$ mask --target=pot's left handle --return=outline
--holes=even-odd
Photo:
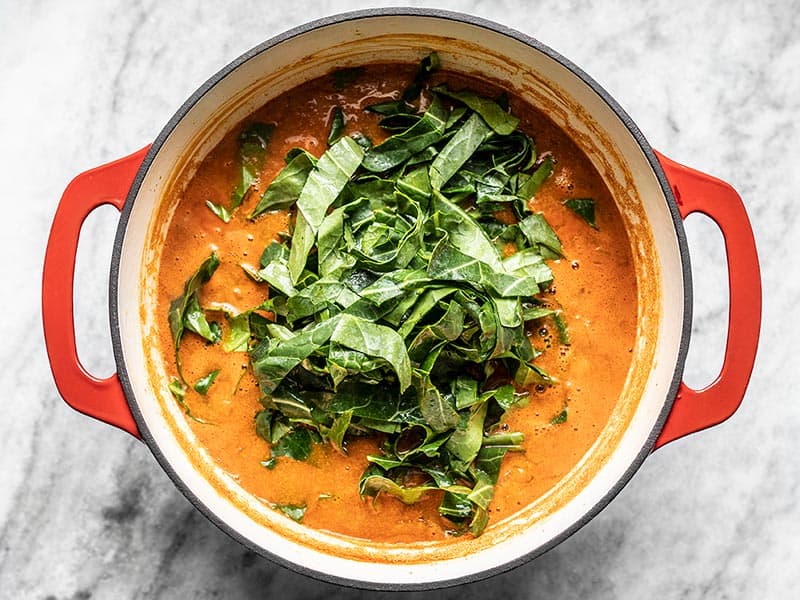
[[[45,254],[42,288],[42,314],[46,347],[53,376],[60,395],[73,409],[120,428],[138,438],[140,434],[126,400],[117,373],[105,379],[96,378],[85,370],[78,357],[75,337],[73,303],[73,284],[78,241],[83,222],[92,211],[102,205],[110,204],[121,210],[135,176],[149,148],[148,146],[131,155],[80,174],[72,180],[64,192],[55,214]]]

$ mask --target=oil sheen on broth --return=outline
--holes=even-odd
[[[555,274],[554,285],[548,293],[562,305],[571,340],[570,346],[561,346],[555,331],[529,331],[535,346],[545,352],[536,361],[559,381],[556,386],[531,389],[528,405],[511,411],[506,419],[509,430],[525,433],[524,451],[506,454],[490,510],[490,526],[518,511],[550,490],[582,459],[608,420],[628,376],[637,324],[637,284],[628,236],[611,194],[586,156],[546,115],[512,97],[510,110],[521,119],[520,128],[534,138],[539,154],[550,152],[555,160],[554,171],[536,194],[530,208],[544,214],[563,244],[565,258],[549,262]],[[214,248],[222,264],[200,293],[200,304],[225,303],[242,312],[264,301],[265,287],[245,277],[241,263],[257,268],[262,249],[290,226],[286,211],[267,213],[251,222],[246,218],[269,183],[284,166],[284,155],[295,146],[318,156],[324,152],[334,106],[341,106],[347,117],[347,133],[362,131],[377,143],[387,136],[378,126],[378,116],[362,110],[367,105],[394,98],[414,76],[414,65],[372,65],[352,84],[338,91],[329,76],[312,81],[273,99],[227,135],[204,160],[182,190],[175,186],[168,201],[177,205],[167,233],[159,268],[157,318],[160,348],[170,374],[176,372],[173,343],[167,321],[170,302],[182,293],[185,281]],[[275,469],[265,469],[260,462],[270,455],[268,443],[257,436],[252,419],[261,408],[259,386],[248,368],[246,353],[227,353],[194,335],[185,335],[180,349],[186,381],[194,381],[217,368],[221,372],[205,397],[194,394],[186,397],[193,413],[212,425],[188,420],[197,438],[215,462],[255,497],[269,503],[307,505],[303,525],[336,534],[380,542],[398,543],[453,539],[446,532],[453,527],[438,514],[439,496],[435,493],[411,506],[383,493],[374,502],[358,497],[359,478],[367,465],[365,455],[377,452],[377,441],[363,437],[349,441],[347,456],[319,443],[306,463],[283,458]],[[258,185],[226,225],[205,204],[207,200],[226,204],[238,178],[237,137],[243,126],[256,121],[276,124]],[[434,75],[430,84],[446,81],[451,89],[471,89],[491,98],[500,91],[485,82],[442,71]],[[568,197],[594,198],[598,230],[593,229],[561,203]],[[550,423],[567,406],[567,422]]]

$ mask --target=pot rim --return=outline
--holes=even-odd
[[[693,301],[690,260],[683,222],[669,182],[652,148],[628,114],[605,89],[578,66],[536,39],[511,28],[483,18],[449,10],[403,7],[392,7],[351,11],[320,18],[290,29],[269,39],[246,52],[223,67],[200,86],[179,108],[156,137],[137,172],[123,206],[114,241],[109,281],[109,311],[112,345],[120,383],[142,438],[159,464],[183,495],[207,518],[222,531],[248,549],[286,568],[318,580],[354,588],[387,591],[407,591],[437,589],[473,582],[504,573],[545,553],[571,536],[597,515],[627,484],[651,452],[671,410],[682,378],[690,338]],[[195,104],[230,73],[252,58],[287,40],[336,24],[376,17],[412,17],[433,18],[473,25],[516,40],[545,55],[568,69],[604,101],[631,134],[650,165],[663,193],[672,219],[681,262],[683,282],[683,319],[676,363],[671,382],[658,418],[645,443],[622,475],[605,495],[565,530],[535,549],[498,566],[453,578],[421,583],[380,583],[335,576],[294,562],[254,543],[236,531],[199,499],[178,475],[161,451],[139,408],[126,366],[121,337],[118,298],[121,254],[125,235],[132,208],[146,174],[168,137]]]

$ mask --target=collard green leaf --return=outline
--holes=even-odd
[[[286,457],[301,461],[306,461],[310,456],[314,445],[317,441],[312,433],[309,429],[298,427],[282,436],[278,441],[271,446],[271,452],[274,457]]]
[[[404,487],[382,474],[382,470],[376,465],[372,465],[362,476],[359,486],[359,492],[362,497],[370,497],[375,498],[382,493],[389,494],[396,497],[406,504],[412,504],[417,502],[428,492],[437,489],[437,487],[424,485],[420,486]]]
[[[357,131],[349,135],[365,152],[367,151],[374,145],[371,138],[361,132]]]
[[[352,411],[346,411],[335,417],[328,433],[328,439],[333,446],[342,453],[345,453],[344,442],[344,438],[352,419]]]
[[[579,216],[594,229],[598,229],[595,218],[595,204],[593,199],[589,198],[571,198],[564,201],[564,205]]]
[[[351,349],[356,350],[370,356],[384,359],[391,365],[397,376],[401,393],[407,389],[411,382],[411,366],[403,340],[396,331],[388,327],[376,324],[344,313],[339,320],[330,337],[331,340]]]
[[[287,296],[292,296],[297,293],[289,270],[288,259],[283,257],[278,257],[265,265],[257,274],[260,280],[267,282],[274,289]]]
[[[367,461],[378,466],[385,471],[393,468],[406,466],[406,463],[399,459],[391,456],[379,455],[367,455]]]
[[[430,166],[430,184],[435,189],[440,190],[472,155],[479,146],[492,132],[490,128],[477,112],[471,114],[463,126],[459,128],[455,134],[438,154]]]
[[[290,323],[316,314],[335,305],[346,308],[358,300],[359,296],[338,280],[327,278],[323,278],[305,287],[287,299],[286,306],[287,311],[286,318]]]
[[[327,140],[329,146],[333,145],[344,133],[345,125],[346,122],[344,113],[341,107],[335,106],[331,118],[331,123],[329,133]]]
[[[208,321],[202,308],[200,305],[196,294],[192,294],[189,299],[186,305],[184,315],[184,325],[186,329],[199,335],[209,342],[215,343],[221,340],[221,329],[217,323]]]
[[[497,478],[493,478],[481,470],[477,469],[475,475],[475,483],[473,489],[466,498],[483,510],[487,510],[494,494],[494,484]]]
[[[168,386],[168,388],[173,397],[179,404],[187,416],[197,422],[203,424],[208,424],[208,422],[195,416],[190,409],[185,398],[187,389],[181,381],[177,379],[173,379]]]
[[[440,514],[456,522],[464,521],[470,517],[474,511],[474,507],[471,501],[467,498],[466,494],[447,492],[444,496],[438,510]]]
[[[298,523],[302,522],[308,506],[304,504],[297,505],[293,504],[284,504],[276,503],[272,505],[274,509],[278,510]]]
[[[429,380],[426,379],[421,382],[420,393],[420,407],[422,415],[426,422],[434,432],[444,432],[457,426],[460,421],[460,417],[453,404],[452,398],[447,394],[442,394],[436,386],[432,384]]]
[[[429,170],[424,166],[420,166],[410,171],[396,181],[396,186],[399,191],[415,201],[426,205],[431,195],[431,183],[429,175]]]
[[[458,288],[452,287],[440,287],[426,290],[420,295],[418,299],[414,296],[408,296],[415,300],[412,310],[403,321],[398,331],[401,337],[406,338],[423,318],[443,300],[455,293]]]
[[[210,341],[218,341],[221,336],[220,327],[212,328],[199,306],[196,295],[201,286],[209,280],[219,265],[219,260],[216,253],[212,253],[185,282],[183,294],[171,302],[168,314],[168,320],[175,349],[176,361],[179,377],[183,381],[182,369],[179,350],[183,333],[187,328],[200,334]]]
[[[554,314],[555,310],[538,304],[536,305],[528,306],[523,308],[523,319],[526,321],[530,321],[544,318]]]
[[[271,338],[264,339],[251,353],[251,365],[263,393],[270,394],[275,390],[287,374],[311,354],[328,342],[339,320],[335,318],[320,323],[311,325],[301,331],[294,333],[290,339],[277,341]]]
[[[328,394],[317,402],[317,406],[326,412],[338,414],[351,411],[354,418],[358,418],[358,422],[363,425],[367,421],[372,423],[423,424],[416,398],[412,393],[399,394],[396,386],[382,385],[346,380],[340,385],[335,393]],[[371,423],[370,427],[378,428]],[[393,426],[390,431],[395,431]]]
[[[479,399],[477,392],[478,388],[478,381],[469,377],[457,377],[453,382],[453,395],[455,399],[456,408],[459,410],[470,407],[477,403]]]
[[[263,213],[272,210],[286,209],[292,206],[298,199],[310,173],[318,161],[314,156],[303,150],[294,154],[284,167],[270,184],[264,192],[249,218],[253,219]]]
[[[506,454],[510,449],[507,445],[484,444],[476,457],[474,464],[474,469],[488,475],[488,482],[495,483],[499,476],[502,461]]]
[[[514,405],[518,402],[518,398],[515,393],[513,385],[507,384],[493,391],[493,397],[500,407],[505,411],[509,410]]]
[[[539,366],[528,362],[520,362],[514,376],[514,382],[517,387],[522,388],[528,388],[534,385],[540,384],[545,385],[551,385],[555,383],[551,376]]]
[[[186,389],[182,383],[176,379],[171,381],[168,387],[169,391],[178,402],[184,407],[185,399]]]
[[[195,391],[204,396],[206,395],[210,387],[213,383],[219,374],[219,369],[215,369],[217,370],[212,371],[203,377],[197,380],[193,387]]]
[[[565,408],[559,413],[551,419],[550,424],[555,425],[562,424],[566,422],[568,417],[568,411],[567,407],[563,407]]]
[[[456,250],[487,265],[493,270],[499,272],[503,270],[500,256],[496,247],[480,225],[462,209],[448,200],[440,193],[434,193],[433,200],[433,208],[439,222],[437,226],[445,231],[449,242]]]
[[[232,216],[228,209],[221,205],[216,205],[211,201],[207,199],[206,205],[212,212],[226,224],[230,222]]]
[[[515,389],[553,380],[534,362],[538,354],[526,334],[526,321],[558,316],[552,301],[536,298],[552,281],[553,273],[546,261],[562,256],[561,242],[541,215],[531,214],[528,202],[553,170],[550,156],[538,160],[533,138],[517,129],[519,120],[508,112],[507,96],[492,100],[473,93],[436,87],[426,111],[418,112],[416,101],[439,57],[427,56],[402,98],[368,107],[391,137],[376,146],[359,132],[344,136],[345,117],[340,107],[331,112],[329,149],[318,159],[295,147],[285,157],[286,165],[268,186],[250,218],[269,210],[297,208],[292,230],[264,248],[258,271],[249,266],[246,273],[263,286],[267,300],[243,313],[225,310],[228,323],[223,350],[249,352],[250,364],[263,395],[254,425],[259,436],[269,442],[272,455],[261,463],[267,468],[278,468],[282,456],[307,461],[315,443],[325,441],[344,453],[349,436],[380,434],[385,442],[361,478],[360,493],[365,496],[389,495],[413,504],[437,489],[442,497],[439,512],[453,522],[459,533],[480,534],[489,522],[488,511],[504,454],[521,448],[521,433],[494,433],[505,412],[527,402],[527,393]],[[196,293],[203,281],[201,272],[174,306],[177,346],[186,327],[209,340],[219,339],[220,327],[207,319]],[[242,137],[242,198],[256,182],[264,162],[257,169],[259,140]],[[344,71],[333,75],[335,85],[350,85],[361,71]],[[208,207],[223,220],[232,212],[215,205]],[[252,151],[244,158],[245,142]],[[290,513],[301,507],[286,505]]]
[[[440,68],[440,61],[437,52],[432,52],[421,60],[418,70],[412,83],[404,91],[402,95],[403,102],[413,102],[419,95],[425,82],[430,76],[434,72]]]
[[[414,114],[412,107],[408,105],[408,103],[403,100],[393,100],[372,104],[365,107],[365,110],[385,116],[389,116],[399,114]]]
[[[571,339],[567,325],[560,310],[554,312],[552,316],[554,322],[558,333],[560,343],[567,346],[571,345]]]
[[[489,519],[488,510],[478,507],[475,512],[469,526],[470,533],[475,537],[480,536],[488,524]]]
[[[223,343],[223,349],[227,352],[247,352],[250,338],[250,314],[246,312],[229,318],[229,332],[227,337]]]
[[[343,137],[325,152],[309,175],[297,202],[297,219],[288,264],[293,284],[297,282],[305,266],[309,252],[315,243],[317,232],[328,210],[360,164],[364,156],[362,149],[350,137]]]
[[[318,264],[319,276],[324,277],[337,277],[355,265],[355,259],[346,252],[343,247],[344,235],[344,219],[348,206],[344,206],[331,211],[323,220],[319,227],[317,245]]]
[[[421,115],[417,114],[409,114],[400,113],[392,115],[386,116],[380,120],[379,125],[382,129],[389,131],[403,131],[413,126],[421,119]]]
[[[501,135],[509,135],[514,131],[519,123],[519,119],[506,111],[496,102],[492,100],[478,95],[470,91],[450,91],[446,85],[442,84],[432,88],[435,93],[460,101],[468,107],[480,115],[489,126],[497,133]]]
[[[405,207],[404,214],[393,215],[387,219],[385,212],[374,213],[375,219],[370,225],[355,233],[345,227],[344,234],[348,251],[364,268],[380,272],[405,268],[415,257],[423,243],[424,228],[426,221],[417,202],[398,191],[396,195],[397,200]]]
[[[274,124],[254,123],[240,133],[239,140],[239,150],[240,174],[239,181],[231,195],[231,211],[240,206],[253,185],[257,182],[265,159],[266,151],[274,129]]]
[[[381,173],[398,166],[416,154],[439,141],[444,133],[448,111],[436,97],[434,100],[418,122],[407,130],[392,136],[380,144],[372,148],[364,155],[363,166],[371,172]]]
[[[273,414],[273,411],[269,410],[262,410],[255,414],[255,428],[257,435],[267,442],[271,442],[271,426]]]
[[[541,254],[546,258],[560,258],[564,255],[561,243],[557,236],[545,219],[543,215],[537,213],[529,216],[519,223],[520,229],[528,241],[533,247],[538,248]]]
[[[551,175],[553,170],[551,157],[547,156],[542,163],[524,182],[517,191],[517,195],[521,198],[527,201],[534,197],[534,196],[546,179]]]
[[[446,446],[448,450],[457,460],[457,470],[465,471],[478,454],[483,442],[484,421],[488,410],[488,403],[482,403],[473,407],[452,434],[449,439]]]
[[[523,273],[515,275],[495,270],[489,265],[476,258],[466,255],[454,247],[450,242],[449,238],[445,237],[437,245],[432,252],[427,273],[430,278],[438,280],[470,282],[474,284],[478,284],[485,290],[490,290],[503,297],[532,296],[540,292],[538,277]],[[516,317],[510,320],[503,320],[504,324],[515,326],[520,320]]]

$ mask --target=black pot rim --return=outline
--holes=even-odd
[[[474,582],[508,571],[537,557],[564,541],[596,516],[627,484],[652,450],[670,412],[681,381],[688,348],[692,317],[692,290],[689,254],[682,220],[669,183],[653,150],[629,115],[599,84],[575,64],[532,37],[497,23],[467,14],[443,10],[401,7],[359,10],[326,17],[296,27],[274,37],[248,51],[221,69],[194,92],[171,118],[156,138],[137,173],[123,207],[114,242],[110,274],[109,303],[112,344],[119,378],[128,403],[143,439],[160,465],[178,488],[200,512],[225,533],[252,551],[282,566],[315,579],[354,588],[390,591],[430,590]],[[119,325],[119,271],[123,242],[133,204],[146,174],[167,138],[192,107],[220,81],[245,62],[282,42],[318,29],[344,22],[376,17],[425,17],[468,24],[498,33],[523,43],[556,61],[576,75],[606,103],[633,136],[650,164],[663,192],[670,212],[681,257],[684,295],[681,337],[675,369],[661,412],[647,440],[616,484],[587,512],[559,535],[529,553],[498,566],[459,577],[431,582],[383,583],[350,579],[318,571],[295,563],[255,544],[234,530],[199,499],[177,474],[161,451],[146,423],[137,403],[126,366]]]

